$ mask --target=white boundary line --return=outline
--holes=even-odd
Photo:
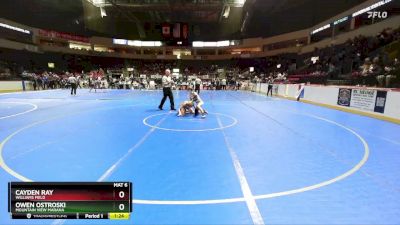
[[[240,185],[246,204],[251,216],[253,223],[254,224],[259,225],[263,225],[265,224],[262,216],[253,195],[250,187],[245,176],[244,171],[241,165],[237,155],[236,153],[230,144],[226,135],[224,131],[222,129],[222,132],[224,139],[225,144],[228,149],[229,152],[235,169],[236,174],[239,180]],[[220,127],[224,127],[219,117],[217,115],[217,120]]]
[[[150,200],[132,199],[132,203],[134,204],[155,205],[198,205],[219,204],[224,204],[231,203],[244,202],[246,198],[241,197],[239,198],[218,199],[212,200],[162,200]]]
[[[364,147],[364,154],[362,159],[353,168],[342,174],[332,179],[313,185],[302,188],[292,190],[288,191],[274,193],[262,195],[259,195],[254,198],[258,199],[264,199],[284,196],[308,191],[320,188],[334,183],[344,179],[358,171],[367,161],[368,160],[370,151],[367,143],[364,139],[363,137],[353,130],[343,125],[338,123],[321,117],[315,116],[311,114],[302,114],[314,118],[333,124],[342,128],[346,130],[356,136],[362,143]]]
[[[334,183],[342,180],[350,176],[360,170],[367,161],[369,157],[370,150],[367,143],[363,137],[353,130],[339,123],[320,117],[309,114],[301,114],[320,120],[327,122],[340,127],[346,130],[356,136],[360,140],[364,147],[364,153],[363,157],[353,168],[346,172],[334,178],[314,185],[308,186],[302,188],[279,192],[261,195],[254,195],[254,199],[265,199],[295,194],[304,192],[324,187]],[[217,204],[221,204],[243,202],[245,201],[245,198],[229,198],[225,199],[197,200],[154,200],[132,199],[133,204],[161,205],[196,205]],[[0,144],[0,166],[8,173],[18,179],[22,181],[28,182],[32,181],[11,169],[5,162],[2,156],[2,151],[4,148],[4,146],[9,140],[22,131],[38,124],[46,122],[55,118],[37,122],[26,126],[16,131],[4,139]]]
[[[147,139],[156,129],[157,128],[151,128],[136,144],[127,151],[125,155],[124,155],[115,163],[96,181],[100,182],[106,180],[115,170],[132,152],[143,144]],[[155,125],[158,125],[162,123],[167,117],[165,117],[158,121],[159,122]]]
[[[159,114],[155,114],[147,117],[143,119],[143,124],[152,128],[168,131],[183,132],[198,132],[213,131],[226,129],[234,126],[238,123],[237,119],[231,116],[225,114],[217,113],[208,113],[211,114],[218,115],[226,117],[232,119],[233,123],[229,124],[230,125],[215,128],[203,129],[180,129],[166,128],[160,127],[156,125],[152,125],[147,122],[148,120],[149,119],[158,116],[168,114],[170,113],[161,113]]]
[[[55,91],[60,90],[64,90],[62,89],[53,89],[49,90],[45,90],[31,91],[23,91],[23,90],[11,92],[0,93],[0,96],[5,95],[20,94],[38,93],[45,92]]]
[[[353,129],[358,131],[361,132],[362,132],[367,135],[372,136],[375,138],[380,139],[384,141],[388,142],[395,145],[400,145],[400,142],[387,138],[380,136],[376,136],[376,135],[366,131],[354,128]]]
[[[327,122],[340,127],[346,130],[356,136],[360,140],[363,145],[364,149],[364,154],[361,160],[352,168],[346,172],[332,179],[313,185],[308,186],[301,188],[285,191],[261,195],[254,195],[254,199],[258,200],[262,199],[266,199],[285,196],[300,193],[305,192],[316,189],[321,188],[342,180],[350,176],[360,170],[367,161],[369,157],[370,151],[369,147],[367,143],[363,137],[353,130],[339,123],[320,117],[309,114],[301,114],[320,120]],[[133,199],[133,203],[139,204],[170,205],[187,205],[200,204],[204,205],[209,204],[220,204],[229,203],[244,202],[246,198],[230,198],[226,199],[201,200],[193,201],[184,201],[175,200],[177,201],[169,200],[149,200]]]
[[[266,99],[274,101],[280,101],[282,100],[273,96],[267,96],[267,95],[260,92],[255,92],[240,90],[237,91],[237,92],[249,94],[251,94],[265,98],[264,99],[264,100]],[[235,93],[234,91],[233,93]]]
[[[118,167],[132,152],[143,144],[147,139],[156,129],[157,128],[151,128],[136,144],[132,147],[117,161],[108,169],[105,172],[97,181],[97,182],[101,182],[105,180],[115,172],[115,171]],[[60,225],[64,224],[66,220],[64,219],[57,219],[53,221],[52,225]],[[158,121],[157,125],[161,124],[167,117],[165,115],[165,117]]]
[[[13,160],[20,157],[37,150],[38,149],[42,148],[44,146],[49,145],[57,142],[55,141],[50,141],[46,142],[42,144],[35,146],[31,148],[26,151],[19,153],[8,158],[7,161],[9,160]]]
[[[33,106],[33,108],[23,112],[10,115],[6,116],[0,117],[0,120],[9,118],[14,117],[28,113],[36,110],[39,107],[36,104],[24,102],[6,102],[0,101],[0,104],[14,104],[29,105]]]
[[[9,167],[6,163],[3,157],[3,152],[5,144],[15,136],[19,134],[21,132],[25,130],[35,126],[39,124],[45,123],[53,120],[69,116],[77,115],[77,114],[95,111],[106,110],[111,110],[120,107],[105,107],[103,108],[98,108],[93,110],[80,111],[72,113],[66,114],[68,115],[57,116],[43,120],[32,123],[25,126],[15,131],[0,142],[0,167],[2,167],[7,173],[16,178],[22,181],[26,182],[30,182],[34,181],[20,174]],[[136,106],[139,104],[129,104],[131,105],[125,105],[121,107],[127,107]]]

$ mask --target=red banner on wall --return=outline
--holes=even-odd
[[[165,22],[162,26],[162,34],[164,38],[169,38],[171,35],[171,31],[170,24],[166,23]]]
[[[44,30],[39,30],[39,36],[50,38],[56,38],[68,40],[73,41],[84,42],[89,43],[89,38],[81,36],[71,34],[60,32]]]
[[[189,28],[187,23],[183,23],[182,26],[182,38],[184,39],[188,39],[189,32]]]
[[[177,39],[180,39],[181,37],[181,24],[179,23],[175,23],[174,26],[173,33],[173,37]]]

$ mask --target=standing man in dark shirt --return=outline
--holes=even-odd
[[[268,86],[267,95],[268,96],[270,92],[272,98],[272,94],[273,84],[274,80],[272,76],[270,76],[267,81]]]
[[[36,75],[36,73],[33,77],[33,83],[34,91],[38,90],[37,89],[37,88],[38,80],[37,82],[38,79]]]
[[[163,97],[158,108],[161,110],[163,110],[163,106],[165,102],[167,97],[169,97],[171,110],[175,110],[174,104],[174,100],[172,90],[173,81],[170,75],[171,73],[172,72],[168,69],[165,70],[165,74],[162,78],[163,96]]]

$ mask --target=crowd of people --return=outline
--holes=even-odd
[[[249,82],[260,82],[265,83],[271,81],[282,83],[308,82],[324,84],[329,80],[348,80],[354,85],[376,86],[383,87],[398,87],[400,83],[398,54],[393,54],[384,47],[396,43],[400,47],[400,28],[398,29],[386,29],[373,36],[366,37],[360,35],[342,44],[334,45],[321,49],[317,48],[312,52],[300,55],[293,53],[261,58],[238,58],[222,61],[181,61],[155,60],[151,61],[141,60],[133,60],[130,66],[133,70],[122,72],[122,65],[117,66],[120,72],[114,73],[108,68],[100,69],[101,65],[92,66],[99,69],[84,72],[69,71],[62,72],[54,70],[48,71],[23,72],[20,76],[24,79],[28,79],[32,81],[35,90],[42,89],[68,88],[71,86],[68,80],[71,75],[76,76],[77,88],[88,88],[94,86],[98,88],[143,89],[156,89],[161,87],[161,77],[166,69],[179,69],[179,72],[172,71],[175,82],[174,88],[181,89],[186,89],[200,83],[203,89],[218,90],[237,89]],[[7,66],[2,65],[0,72],[0,76],[10,77],[11,73]]]
[[[360,66],[360,70],[353,73],[353,77],[358,80],[358,84],[371,86],[388,87],[392,87],[394,81],[398,80],[400,69],[400,64],[398,59],[396,57],[393,61],[386,63],[382,63],[379,57],[376,57],[371,60],[368,56],[364,61],[363,65]]]
[[[22,73],[22,77],[31,81],[33,86],[34,90],[42,90],[62,88],[62,89],[71,87],[70,77],[75,77],[77,86],[81,88],[88,88],[95,85],[99,88],[104,87],[105,77],[104,71],[101,69],[96,71],[91,71],[88,73],[68,72],[58,73],[58,74],[51,72],[45,71],[41,73],[30,73],[26,71]]]
[[[293,73],[302,74],[323,76],[329,79],[338,79],[340,75],[351,74],[351,78],[354,84],[359,85],[373,86],[390,87],[394,83],[390,81],[395,80],[398,73],[398,62],[397,58],[391,60],[384,48],[386,45],[400,40],[400,28],[398,29],[385,29],[374,36],[365,37],[361,35],[349,40],[345,43],[340,45],[333,45],[330,47],[322,49],[315,49],[315,51],[306,55],[305,66]]]
[[[103,68],[86,73],[82,72],[69,72],[55,73],[46,71],[39,73],[33,73],[23,72],[22,75],[24,79],[32,81],[33,90],[44,90],[61,88],[62,89],[67,89],[76,84],[76,88],[105,89],[144,89],[149,90],[160,89],[162,86],[161,76],[156,75],[156,78],[141,74],[143,76],[137,76],[133,73],[116,75],[103,70]],[[222,78],[216,77],[204,79],[201,79],[202,75],[192,74],[185,76],[181,75],[172,77],[174,82],[172,88],[185,90],[190,89],[196,89],[215,90],[238,90],[245,81],[233,78]]]

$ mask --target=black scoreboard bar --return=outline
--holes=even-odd
[[[132,208],[132,182],[10,182],[8,185],[8,210],[13,219],[129,219]]]

